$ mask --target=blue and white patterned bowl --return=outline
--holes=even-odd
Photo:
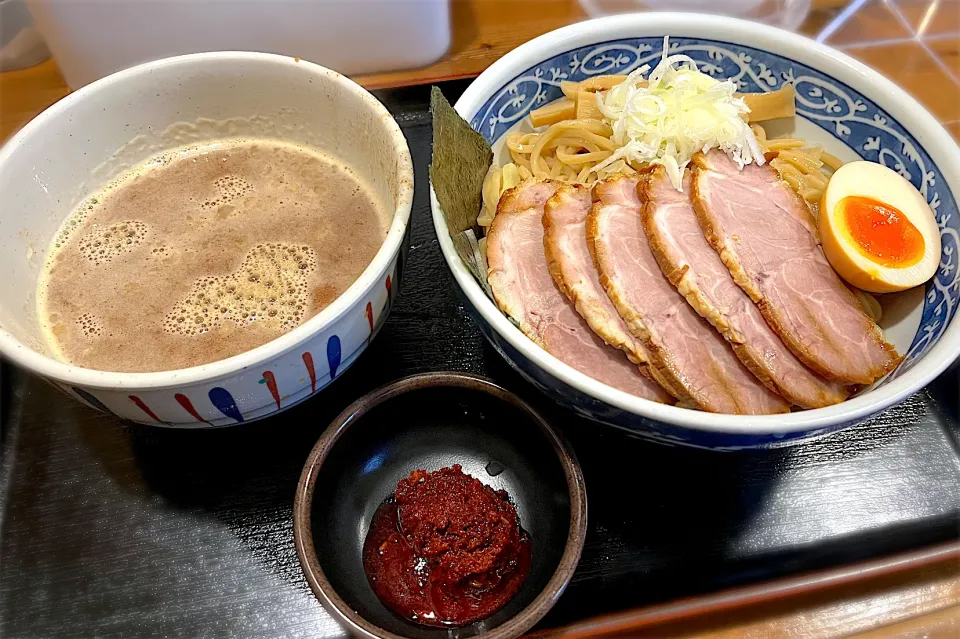
[[[498,150],[506,131],[524,127],[525,116],[533,109],[561,96],[560,82],[605,74],[624,74],[647,62],[654,66],[661,56],[664,36],[670,35],[670,53],[683,53],[697,60],[702,71],[720,78],[733,78],[745,92],[772,91],[789,82],[796,87],[798,112],[794,133],[820,143],[845,160],[862,159],[881,162],[907,177],[927,198],[940,226],[943,247],[940,267],[925,291],[916,290],[886,298],[883,329],[905,359],[898,369],[869,389],[837,406],[773,416],[740,416],[711,414],[652,403],[601,384],[557,360],[524,336],[487,297],[456,254],[434,195],[432,201],[434,222],[444,256],[478,325],[497,350],[524,376],[549,396],[580,414],[656,441],[722,450],[774,447],[829,433],[862,420],[906,398],[936,377],[960,354],[960,321],[955,321],[960,285],[957,196],[960,192],[960,151],[950,136],[922,106],[887,79],[845,55],[803,37],[762,25],[716,16],[659,13],[618,16],[588,21],[546,34],[509,53],[479,76],[456,104],[457,111]]]
[[[409,220],[413,194],[413,168],[405,138],[389,112],[371,94],[338,73],[295,58],[252,52],[213,52],[164,59],[127,69],[85,86],[43,112],[0,149],[0,293],[0,353],[93,408],[139,422],[170,427],[199,428],[234,425],[283,410],[323,389],[356,360],[382,325],[390,309]],[[36,316],[35,291],[47,248],[65,218],[80,201],[120,172],[161,152],[187,144],[227,137],[263,137],[316,147],[344,161],[366,181],[392,218],[383,246],[357,280],[330,305],[292,331],[257,348],[223,360],[181,370],[146,373],[122,373],[84,369],[66,364],[51,356]]]

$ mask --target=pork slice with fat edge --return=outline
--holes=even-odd
[[[662,166],[658,167],[645,183],[643,217],[644,228],[653,253],[662,271],[698,313],[718,330],[729,343],[743,364],[769,388],[796,405],[805,408],[816,408],[841,402],[849,395],[843,385],[826,380],[805,366],[786,346],[766,322],[759,309],[733,279],[729,271],[704,237],[690,198],[692,176],[687,172],[681,193],[674,188]]]
[[[855,297],[828,263],[818,244],[816,222],[805,203],[771,166],[747,165],[741,169],[721,151],[711,151],[694,157],[693,204],[706,239],[719,255],[736,282],[759,307],[765,319],[795,355],[809,367],[827,379],[848,385],[870,384],[896,366],[900,359],[892,346],[886,342],[880,329],[863,310]]]
[[[742,414],[787,413],[790,404],[770,391],[742,365],[724,339],[694,311],[662,273],[651,251],[643,230],[637,186],[642,178],[635,176],[621,176],[598,183],[594,188],[594,204],[587,220],[587,239],[594,244],[594,254],[601,283],[633,335],[643,343],[650,358],[650,363],[682,393],[681,403],[712,412]]]
[[[488,280],[498,306],[515,321],[527,336],[557,358],[577,370],[601,382],[628,393],[655,401],[663,397],[663,390],[645,376],[616,349],[608,346],[593,332],[556,285],[549,271],[543,245],[543,229],[542,220],[544,205],[560,186],[557,182],[528,180],[503,194],[487,237]]]

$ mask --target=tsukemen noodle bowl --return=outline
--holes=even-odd
[[[434,161],[433,214],[443,253],[479,327],[502,355],[533,384],[573,411],[648,439],[713,449],[772,447],[822,435],[864,419],[918,391],[960,354],[957,254],[960,149],[932,116],[888,80],[847,56],[803,37],[761,25],[710,15],[646,14],[589,21],[558,30],[517,48],[483,73],[456,102],[455,111],[492,146],[492,162],[483,180],[480,209],[473,228],[452,238],[441,202],[448,192]],[[473,253],[461,249],[474,234]]]

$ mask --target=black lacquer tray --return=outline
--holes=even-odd
[[[0,637],[180,636],[185,637],[329,637],[345,635],[314,599],[299,569],[292,539],[292,502],[301,467],[318,435],[338,412],[363,393],[406,374],[451,369],[486,374],[533,403],[568,434],[583,466],[589,498],[589,534],[583,557],[573,582],[539,628],[565,624],[596,615],[870,559],[960,538],[960,438],[957,365],[924,391],[870,421],[815,442],[770,452],[710,453],[645,443],[560,412],[513,372],[487,344],[456,298],[430,222],[426,169],[431,151],[426,87],[379,93],[404,128],[415,160],[417,185],[409,251],[399,297],[388,322],[363,357],[321,395],[269,420],[215,431],[176,431],[130,425],[83,407],[37,378],[7,366],[2,369],[0,485]],[[452,82],[443,87],[452,102],[466,84]]]

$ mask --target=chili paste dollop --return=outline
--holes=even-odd
[[[460,465],[433,471],[417,470],[399,482],[394,493],[376,511],[365,541],[363,555],[364,570],[373,589],[382,602],[400,616],[423,625],[448,627],[466,625],[487,617],[501,608],[518,592],[530,569],[531,543],[506,492],[496,491],[463,472]]]

